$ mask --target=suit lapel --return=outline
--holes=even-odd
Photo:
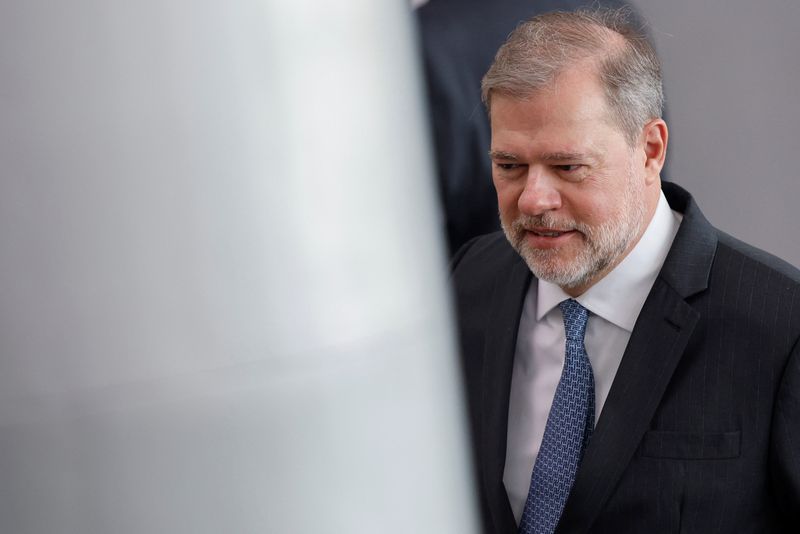
[[[672,289],[659,279],[655,284],[640,315],[624,355],[591,441],[583,460],[564,511],[558,532],[586,532],[600,512],[631,459],[650,423],[699,317]]]
[[[483,450],[481,472],[485,494],[488,498],[492,521],[495,526],[495,532],[516,532],[516,525],[503,482],[506,448],[508,414],[511,380],[518,328],[523,304],[532,276],[526,264],[517,257],[510,274],[503,272],[496,280],[493,292],[483,358],[482,408],[480,437]]]
[[[706,289],[717,241],[715,231],[696,207],[688,193],[672,184],[664,184],[664,191],[672,208],[684,213],[684,219],[667,258],[638,318],[589,446],[586,452],[556,532],[586,532],[599,515],[633,456],[650,424],[699,319],[699,313],[686,303],[686,298]]]

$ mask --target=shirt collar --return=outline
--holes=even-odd
[[[654,216],[636,246],[614,269],[580,296],[575,299],[591,312],[624,329],[631,332],[647,297],[668,253],[682,219],[680,214],[671,210],[662,191]],[[571,298],[559,286],[539,279],[537,297],[537,321],[541,319],[562,301]]]

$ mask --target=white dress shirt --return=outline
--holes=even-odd
[[[518,524],[522,514],[529,489],[532,471],[542,440],[547,419],[563,367],[565,351],[565,334],[562,314],[557,304],[571,297],[556,285],[541,280],[532,284],[526,296],[520,322],[513,368],[510,396],[506,460],[503,480]],[[663,264],[682,219],[681,214],[672,212],[662,192],[656,211],[644,234],[631,252],[608,274],[575,300],[590,311],[585,337],[586,350],[593,369],[595,388],[595,418],[599,418],[639,313]]]

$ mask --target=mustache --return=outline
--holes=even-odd
[[[568,219],[560,219],[554,216],[549,211],[536,216],[521,215],[512,222],[512,229],[517,232],[532,230],[533,228],[557,231],[568,231],[575,230],[585,234],[590,231],[587,225],[580,222]]]

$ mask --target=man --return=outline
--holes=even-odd
[[[497,214],[498,208],[489,178],[491,170],[486,151],[490,138],[489,123],[481,108],[480,83],[498,48],[518,24],[537,14],[555,10],[573,10],[599,0],[432,0],[416,11],[419,30],[437,165],[438,183],[444,211],[448,244],[451,254],[472,237],[500,229]],[[601,0],[598,4],[608,7],[620,7],[627,4],[622,0]]]
[[[492,135],[490,152],[503,232],[475,238],[458,251],[452,266],[482,508],[487,532],[731,533],[800,532],[800,271],[711,227],[686,191],[660,180],[669,134],[661,115],[662,97],[659,62],[649,42],[615,10],[540,15],[518,28],[502,46],[483,81],[483,97],[489,111]]]

